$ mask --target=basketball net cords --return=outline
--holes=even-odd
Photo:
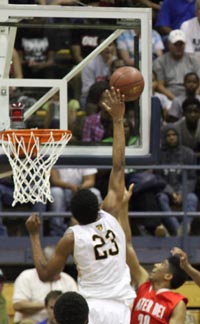
[[[39,141],[39,137],[35,136],[33,132],[30,132],[30,137],[27,145],[25,142],[23,136],[18,136],[13,132],[11,137],[8,133],[6,141],[2,136],[2,146],[12,168],[13,172],[14,190],[12,206],[15,206],[17,202],[24,203],[30,202],[33,204],[36,202],[40,202],[44,204],[48,201],[53,202],[53,198],[51,194],[50,185],[50,178],[51,170],[61,154],[64,148],[71,138],[72,135],[68,133],[64,133],[59,141],[54,141],[53,132],[50,132],[50,136],[47,142],[46,142],[41,145]],[[37,155],[33,155],[35,151]]]

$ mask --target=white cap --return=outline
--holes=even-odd
[[[177,30],[172,30],[169,34],[168,39],[170,42],[174,44],[175,43],[179,41],[181,41],[185,43],[186,39],[185,40],[185,35],[183,31],[179,29],[175,29]]]

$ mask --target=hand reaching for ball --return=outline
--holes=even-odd
[[[102,104],[107,112],[112,116],[113,120],[118,120],[123,119],[125,111],[125,96],[122,94],[121,94],[119,89],[116,89],[113,87],[112,86],[110,90],[106,90],[105,95],[105,99]]]

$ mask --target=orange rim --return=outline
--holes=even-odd
[[[27,144],[33,141],[34,143],[34,140],[31,140],[31,133],[35,136],[33,137],[38,137],[41,144],[44,143],[48,142],[51,135],[52,133],[55,142],[59,141],[65,133],[66,134],[71,135],[71,131],[70,130],[52,129],[11,129],[9,130],[5,130],[0,132],[0,138],[4,140],[4,141],[8,141],[8,137],[9,138],[14,141],[14,137],[12,137],[12,134],[15,134],[15,136],[24,138],[24,143]]]

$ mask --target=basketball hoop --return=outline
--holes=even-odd
[[[51,194],[50,185],[50,175],[51,169],[58,159],[67,143],[68,143],[72,136],[71,131],[67,130],[53,129],[11,129],[0,132],[0,137],[2,144],[2,148],[7,156],[13,171],[14,191],[12,207],[18,202],[23,203],[30,202],[34,204],[36,202],[41,202],[46,205],[47,201],[53,202],[53,198]]]

